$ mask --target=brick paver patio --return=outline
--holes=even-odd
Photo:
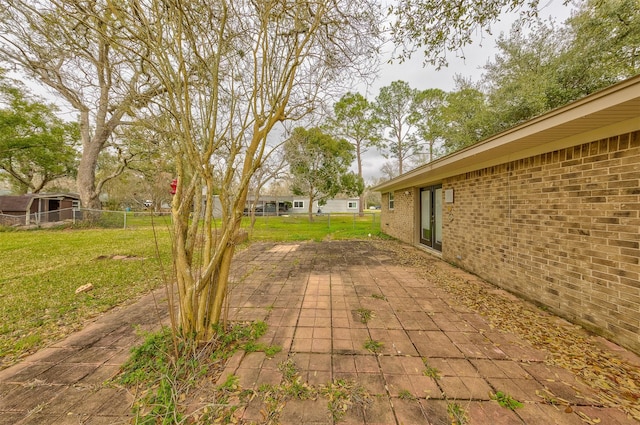
[[[351,424],[452,424],[447,406],[457,405],[471,424],[585,424],[587,419],[610,425],[636,423],[617,408],[602,406],[594,392],[568,371],[545,363],[546,354],[517,336],[491,327],[482,316],[458,304],[452,295],[413,267],[399,264],[395,255],[368,241],[329,241],[320,243],[256,243],[236,256],[231,292],[229,317],[233,320],[265,320],[269,329],[261,342],[282,346],[282,351],[270,359],[263,353],[237,353],[229,362],[220,380],[232,373],[238,375],[241,388],[258,390],[262,384],[278,385],[284,377],[277,366],[287,359],[293,361],[303,382],[316,387],[340,380],[354,381],[363,386],[370,399],[366,405],[354,405],[338,423]],[[0,373],[0,424],[111,424],[132,422],[130,410],[131,395],[122,390],[100,386],[100,382],[116,373],[130,346],[138,341],[133,325],[154,326],[167,312],[157,315],[154,300],[149,296],[134,306],[113,311],[80,332]],[[324,398],[312,400],[290,400],[279,415],[280,424],[334,424]],[[241,423],[264,423],[264,401],[257,397],[236,413]],[[499,390],[523,403],[523,407],[511,411],[490,398]],[[541,395],[545,390],[570,403],[571,408],[549,404]],[[364,347],[368,341],[379,345],[375,353]],[[449,268],[437,258],[427,256],[427,260]],[[630,359],[638,358],[620,349]]]

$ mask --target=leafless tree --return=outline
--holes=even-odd
[[[255,206],[258,202],[264,188],[268,183],[273,181],[286,175],[286,169],[287,164],[285,160],[284,153],[281,147],[271,150],[263,162],[262,166],[256,170],[251,181],[249,190],[252,200],[252,204],[249,210],[251,218],[251,231],[255,225],[256,215]],[[278,215],[280,210],[278,203],[276,201],[275,214]]]
[[[105,183],[123,171],[125,164],[114,168],[115,172],[95,177],[100,153],[117,137],[116,130],[140,108],[145,106],[151,98],[163,89],[144,69],[140,60],[128,60],[130,52],[123,48],[127,43],[125,35],[111,1],[100,1],[84,2],[72,0],[39,1],[35,0],[5,0],[0,5],[0,62],[53,89],[79,116],[82,150],[77,176],[77,188],[84,208],[100,208],[99,196]]]
[[[188,2],[150,0],[129,2],[126,6],[112,6],[118,27],[127,41],[122,42],[122,49],[128,48],[132,58],[136,55],[141,69],[162,87],[164,94],[153,98],[149,108],[150,124],[171,143],[176,163],[178,186],[172,203],[174,271],[178,287],[180,308],[176,326],[187,336],[206,341],[215,333],[215,325],[220,322],[228,285],[231,261],[238,239],[241,221],[252,177],[262,165],[269,151],[267,137],[278,123],[304,118],[316,109],[321,102],[350,77],[369,70],[379,43],[379,9],[374,0],[322,0],[293,2],[286,0],[223,0],[219,1],[193,0]],[[213,219],[213,195],[216,191],[220,195],[221,220]]]

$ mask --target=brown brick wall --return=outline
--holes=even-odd
[[[640,353],[640,131],[516,161],[450,178],[443,182],[443,189],[455,189],[455,203],[444,205],[443,250],[444,258],[504,288],[547,306],[556,313],[595,330]],[[393,236],[411,243],[397,234],[405,225],[388,224]],[[395,218],[400,214],[414,215],[399,209],[397,191]]]
[[[414,210],[414,192],[413,190],[394,191],[394,210],[389,210],[388,205],[389,193],[382,193],[381,218],[382,216],[381,228],[383,232],[407,243],[413,244],[415,231]]]

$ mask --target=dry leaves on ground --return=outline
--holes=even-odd
[[[567,369],[596,391],[603,405],[620,409],[635,419],[640,421],[640,371],[638,367],[618,358],[612,353],[601,348],[594,342],[594,338],[578,326],[558,326],[558,321],[556,317],[540,310],[525,301],[517,302],[507,296],[499,296],[496,288],[475,278],[469,279],[458,273],[452,273],[452,269],[415,248],[392,241],[375,241],[380,248],[397,254],[397,261],[401,264],[417,267],[426,278],[437,283],[449,293],[453,294],[460,303],[485,317],[493,328],[498,330],[515,334],[548,353],[547,362]]]

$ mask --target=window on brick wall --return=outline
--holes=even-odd
[[[388,197],[389,200],[388,207],[391,210],[395,209],[394,208],[394,192],[389,192]]]

